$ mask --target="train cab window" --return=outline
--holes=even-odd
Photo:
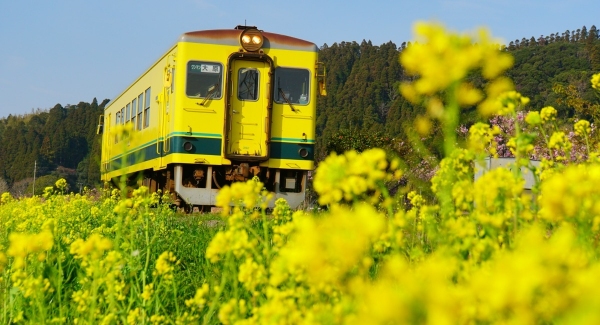
[[[222,97],[222,78],[223,68],[221,63],[215,63],[196,61],[189,61],[187,67],[187,73],[186,94],[188,97],[199,98],[205,98],[218,99]]]
[[[295,104],[307,104],[309,100],[310,78],[308,70],[302,69],[277,67],[275,70],[274,78],[275,76],[274,97],[276,103],[285,103],[287,102]]]
[[[238,99],[243,100],[257,100],[259,92],[259,71],[254,68],[243,68],[238,70]]]

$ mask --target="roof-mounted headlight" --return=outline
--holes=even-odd
[[[259,50],[262,46],[263,42],[263,36],[261,32],[257,29],[253,28],[249,28],[242,31],[240,35],[240,43],[244,50],[251,52],[255,52]]]

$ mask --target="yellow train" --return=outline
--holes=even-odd
[[[234,29],[196,31],[183,34],[171,48],[143,74],[106,107],[103,117],[101,176],[103,181],[118,183],[125,175],[130,182],[150,187],[150,191],[169,190],[183,207],[204,207],[214,205],[217,191],[225,185],[258,177],[277,198],[285,198],[293,208],[304,201],[308,171],[314,168],[316,95],[325,95],[325,69],[318,59],[318,48],[314,43],[283,35],[262,31],[252,26],[238,26]]]

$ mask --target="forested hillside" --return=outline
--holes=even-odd
[[[357,150],[394,143],[407,144],[406,128],[411,128],[413,119],[424,111],[423,107],[416,107],[401,97],[398,88],[400,81],[409,80],[398,60],[400,52],[411,44],[403,43],[399,46],[391,42],[376,46],[369,41],[326,44],[321,47],[320,58],[327,67],[327,84],[328,96],[319,98],[317,117],[317,159],[323,159],[329,151]],[[32,181],[36,170],[36,193],[40,193],[46,185],[51,184],[59,177],[67,177],[72,191],[84,186],[96,186],[100,184],[99,167],[100,138],[95,134],[98,118],[108,100],[98,104],[95,98],[91,104],[84,102],[63,107],[59,104],[48,110],[42,110],[22,116],[10,116],[0,120],[0,192],[10,189],[13,194],[18,196],[32,193]],[[512,53],[515,59],[514,67],[507,72],[507,76],[514,80],[516,89],[531,100],[530,107],[536,110],[548,105],[555,106],[562,118],[584,117],[593,121],[600,116],[595,109],[600,101],[590,89],[589,77],[600,70],[600,42],[598,30],[593,25],[589,30],[585,27],[572,31],[512,41],[503,49]],[[479,119],[474,109],[463,110],[462,123],[468,125]],[[425,142],[435,155],[438,145],[435,134]],[[472,82],[480,86],[484,86],[479,75],[471,75]],[[402,155],[402,149],[397,144],[394,149]]]
[[[36,193],[41,193],[45,187],[54,183],[60,176],[68,180],[72,190],[81,186],[93,186],[98,184],[100,179],[99,167],[100,139],[96,134],[96,128],[99,116],[103,111],[108,99],[99,104],[95,98],[91,104],[84,102],[64,107],[59,104],[46,111],[40,111],[22,116],[10,116],[0,120],[0,193],[10,187],[13,194],[18,196],[32,193],[33,179],[36,172]]]
[[[415,107],[399,95],[398,88],[399,82],[408,79],[398,61],[399,54],[409,44],[403,43],[398,47],[391,42],[376,47],[366,40],[360,44],[353,42],[344,42],[321,46],[320,58],[328,68],[327,84],[329,96],[320,99],[318,110],[317,132],[319,137],[319,157],[321,158],[332,149],[339,148],[348,149],[357,146],[356,139],[361,138],[366,134],[378,137],[405,138],[405,127],[410,127],[415,117],[424,111],[423,107]],[[516,90],[531,99],[530,107],[535,110],[551,104],[557,109],[561,117],[566,118],[576,116],[575,108],[567,106],[566,96],[570,85],[574,91],[569,94],[591,102],[598,102],[588,82],[593,72],[600,72],[600,40],[597,28],[593,25],[589,30],[585,27],[572,32],[568,30],[561,34],[553,33],[548,36],[511,41],[504,49],[514,55],[515,60],[513,68],[507,72],[507,76],[514,80]],[[464,124],[471,124],[478,118],[474,109],[466,109],[462,117]],[[474,74],[471,81],[478,86],[484,86],[480,77]],[[341,139],[353,139],[347,143],[328,140],[339,139],[340,130],[345,135]],[[563,91],[555,92],[552,88],[558,84],[563,86]],[[358,145],[372,142],[363,139]]]

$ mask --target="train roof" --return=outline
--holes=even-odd
[[[179,42],[186,42],[240,46],[240,35],[242,31],[239,29],[220,29],[218,30],[212,30],[194,31],[185,33],[180,36]],[[313,43],[300,39],[284,35],[261,31],[264,38],[263,48],[303,51],[318,52],[318,47]]]

